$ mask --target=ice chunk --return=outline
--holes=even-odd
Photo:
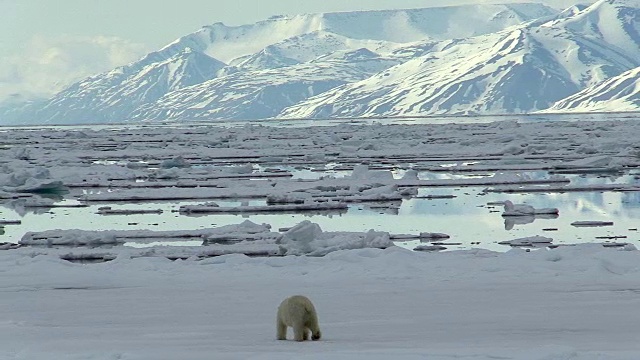
[[[191,164],[187,161],[181,156],[178,156],[172,159],[164,160],[160,165],[160,167],[165,169],[174,168],[186,168],[191,167]]]
[[[441,245],[419,245],[412,250],[416,251],[433,252],[440,251],[448,249],[447,248]]]
[[[43,193],[65,192],[66,188],[62,181],[52,179],[49,170],[45,168],[39,168],[25,169],[14,171],[6,166],[1,169],[5,175],[0,175],[0,187],[2,187],[5,192],[20,192]]]
[[[590,168],[605,168],[609,167],[612,163],[612,157],[604,155],[605,156],[596,156],[578,160],[563,163],[555,166],[555,168],[560,169]]]

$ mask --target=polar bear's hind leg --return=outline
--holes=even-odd
[[[287,325],[283,323],[283,322],[279,317],[277,320],[277,339],[280,340],[286,340]]]
[[[311,339],[315,341],[320,339],[321,337],[321,333],[318,324],[317,316],[314,309],[314,311],[309,312],[309,319],[307,323],[305,324],[307,329],[308,329],[311,334]],[[305,341],[309,339],[308,335],[305,339]],[[309,334],[304,334],[307,335]]]
[[[303,323],[298,323],[293,325],[294,339],[296,341],[301,341],[306,340],[308,339],[307,334],[307,330]]]

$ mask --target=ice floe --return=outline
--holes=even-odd
[[[576,221],[571,223],[572,226],[579,227],[595,227],[610,226],[614,225],[614,222],[608,221]]]
[[[433,252],[434,252],[440,251],[448,249],[445,246],[441,245],[437,245],[431,244],[433,245],[420,245],[413,248],[414,251]]]
[[[22,237],[19,244],[50,247],[53,246],[96,246],[122,244],[129,242],[147,242],[167,241],[185,239],[198,239],[208,243],[226,243],[256,240],[275,240],[280,234],[270,232],[270,224],[256,224],[247,220],[239,224],[229,225],[207,229],[191,230],[160,231],[144,230],[131,230],[119,231],[113,230],[97,231],[75,230],[50,230],[39,232],[29,232]]]
[[[502,214],[503,217],[517,216],[546,215],[557,215],[560,211],[556,208],[547,208],[537,209],[530,205],[524,204],[514,204],[509,200],[504,200],[504,211]]]
[[[200,205],[184,205],[179,208],[179,212],[186,215],[195,214],[228,213],[226,214],[243,213],[263,213],[267,212],[271,213],[278,212],[301,212],[316,211],[339,210],[345,210],[349,209],[346,203],[334,201],[327,201],[329,202],[302,203],[279,205],[257,206],[220,207],[217,203],[213,202]]]
[[[319,225],[308,221],[304,221],[285,232],[277,242],[282,248],[283,255],[298,255],[323,256],[333,251],[349,249],[374,248],[386,248],[394,245],[387,233],[371,231],[364,233],[342,232],[323,232]]]
[[[41,248],[40,253],[62,253],[56,248],[65,247],[85,247],[92,248],[121,245],[134,242],[152,244],[156,242],[165,243],[173,241],[179,243],[188,240],[199,240],[203,246],[194,248],[187,246],[171,247],[161,246],[147,247],[141,250],[126,250],[122,247],[96,251],[80,250],[67,250],[61,251],[68,259],[73,253],[76,261],[83,257],[95,258],[107,258],[114,257],[121,251],[138,256],[168,256],[173,249],[184,257],[188,253],[200,257],[220,256],[224,254],[239,253],[255,256],[259,255],[266,256],[299,255],[322,256],[337,250],[371,248],[385,248],[394,245],[388,233],[371,231],[367,232],[323,232],[319,225],[308,221],[304,221],[282,233],[272,232],[267,224],[260,225],[247,220],[239,224],[223,226],[218,228],[184,231],[154,231],[146,230],[112,231],[54,230],[39,232],[30,232],[24,235],[19,244],[52,249],[48,251]]]
[[[98,208],[98,214],[103,215],[125,215],[146,214],[162,214],[164,210],[160,209],[114,209],[108,206]]]
[[[553,238],[546,237],[540,236],[533,236],[531,237],[527,237],[510,240],[498,242],[503,245],[517,246],[526,246],[547,245],[553,243]]]

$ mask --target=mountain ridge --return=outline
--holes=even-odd
[[[583,18],[587,14],[601,10],[604,0],[574,14],[569,13],[552,20],[539,20],[497,33],[464,40],[440,51],[430,52],[360,82],[347,85],[309,99],[284,110],[280,116],[286,118],[304,118],[376,116],[404,116],[430,114],[478,114],[531,112],[541,110],[586,87],[640,65],[640,58],[634,58],[635,51],[626,52],[617,46],[612,46],[595,35],[582,36],[565,25],[576,23],[576,17]],[[640,37],[637,37],[629,48],[634,49],[640,46]]]

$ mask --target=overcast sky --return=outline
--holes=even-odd
[[[179,0],[0,0],[0,100],[12,92],[25,93],[44,93],[58,90],[69,82],[90,74],[107,70],[134,60],[149,51],[156,50],[179,37],[195,31],[205,25],[222,22],[228,25],[236,25],[255,22],[273,15],[341,11],[430,7],[474,3],[502,3],[523,1],[443,0]],[[577,0],[545,0],[547,5],[557,8],[566,8]]]

